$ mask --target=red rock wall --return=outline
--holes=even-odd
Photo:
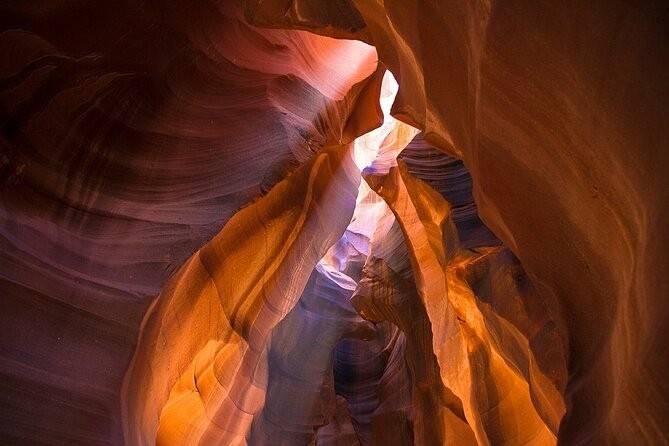
[[[120,388],[137,340],[140,322],[147,308],[169,278],[193,252],[211,238],[235,212],[273,186],[285,173],[280,172],[317,152],[326,140],[340,138],[360,88],[344,98],[350,87],[375,70],[374,50],[369,48],[348,65],[346,48],[365,46],[358,43],[338,43],[306,33],[254,31],[242,22],[240,10],[203,2],[170,5],[64,1],[0,6],[3,30],[0,36],[0,109],[3,135],[0,141],[0,244],[0,295],[1,383],[0,436],[5,444],[121,444]],[[357,63],[362,73],[351,77],[351,64]],[[337,78],[339,62],[345,68]]]
[[[334,347],[333,377],[325,376],[322,411],[298,407],[281,414],[282,389],[296,376],[271,372],[283,385],[266,390],[272,401],[255,420],[235,421],[234,435],[261,444],[270,432],[279,432],[288,444],[329,420],[318,432],[319,442],[431,443],[444,440],[518,444],[536,432],[562,444],[661,444],[668,443],[669,391],[666,379],[667,280],[667,131],[664,122],[667,93],[667,7],[660,2],[515,2],[304,1],[237,2],[104,3],[61,0],[0,5],[0,184],[0,387],[0,436],[6,444],[122,444],[121,386],[147,306],[190,255],[212,238],[237,210],[262,195],[331,140],[346,143],[378,123],[378,77],[364,81],[375,69],[376,54],[362,46],[299,32],[251,28],[243,19],[267,27],[304,29],[329,36],[360,39],[375,46],[379,59],[401,83],[394,115],[423,129],[427,143],[462,159],[471,174],[478,214],[507,248],[479,249],[499,244],[466,204],[454,206],[452,216],[467,254],[449,242],[434,242],[437,224],[426,217],[441,199],[430,193],[413,195],[416,218],[390,246],[402,253],[402,262],[381,256],[388,264],[414,271],[407,276],[411,310],[427,334],[416,340],[388,302],[360,301],[376,307],[383,325],[372,344],[355,337]],[[137,371],[137,380],[171,380],[158,399],[145,397],[145,386],[126,387],[133,411],[147,404],[151,420],[126,429],[126,442],[192,438],[221,439],[220,426],[194,422],[187,412],[164,415],[175,422],[157,426],[164,402],[184,389],[172,386],[194,359],[185,346],[180,370]],[[406,152],[408,170],[439,188],[440,172],[460,175],[436,157],[422,169]],[[470,372],[468,380],[453,376],[443,336],[455,333],[467,340],[456,362]],[[440,267],[422,277],[423,262],[408,261],[422,230]],[[289,334],[309,329],[304,319],[290,313],[293,298],[272,322]],[[446,312],[424,284],[443,282],[453,308]],[[315,392],[318,374],[331,368],[324,355],[301,379]],[[267,370],[310,355],[299,345]],[[370,267],[387,281],[404,283],[377,263]],[[361,376],[346,390],[340,380],[352,369]],[[362,389],[373,389],[375,412],[365,406]],[[331,313],[352,316],[352,325],[366,326],[348,307]],[[376,358],[366,364],[345,360],[366,355]],[[165,318],[145,322],[157,333]],[[333,325],[330,342],[340,337],[343,326]],[[187,344],[190,333],[169,329]],[[452,191],[439,190],[453,203],[459,201]],[[191,426],[198,431],[170,430],[170,426]],[[363,51],[363,57],[349,58],[351,48]],[[286,351],[263,342],[276,356]],[[238,385],[254,381],[248,372]],[[192,269],[198,253],[183,268]],[[519,397],[499,398],[504,391]],[[400,222],[409,215],[395,211]]]
[[[559,429],[563,444],[660,444],[668,441],[665,426],[669,410],[667,382],[661,377],[668,361],[660,346],[667,329],[667,264],[660,253],[666,251],[667,186],[667,135],[663,120],[667,94],[666,5],[659,1],[634,5],[617,2],[574,3],[495,1],[489,2],[423,3],[352,1],[366,23],[365,39],[376,46],[380,58],[394,73],[402,86],[395,107],[396,115],[425,129],[427,140],[462,158],[472,174],[476,200],[483,220],[517,254],[543,297],[564,316],[569,340],[568,412]],[[315,22],[316,32],[330,32]]]

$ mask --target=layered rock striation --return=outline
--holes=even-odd
[[[669,361],[663,343],[668,331],[667,220],[666,40],[667,7],[661,2],[564,4],[499,0],[461,3],[350,0],[119,2],[60,1],[0,5],[0,306],[0,436],[5,444],[492,444],[663,444],[669,442],[669,385],[664,377]],[[396,100],[388,99],[386,69],[400,82]]]

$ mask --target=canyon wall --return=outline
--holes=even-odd
[[[665,427],[669,412],[668,386],[663,374],[668,362],[661,343],[667,332],[667,263],[662,254],[667,248],[667,130],[663,123],[667,100],[667,5],[659,1],[632,5],[621,2],[570,3],[498,1],[440,3],[372,2],[354,0],[341,3],[357,10],[366,24],[363,39],[375,45],[381,59],[396,76],[401,86],[394,109],[395,116],[424,129],[428,141],[463,159],[473,176],[476,201],[482,218],[520,259],[540,293],[564,316],[569,342],[568,412],[560,427],[560,440],[565,444],[662,444],[668,441]],[[247,2],[247,12],[261,24],[293,22],[306,26],[299,13],[278,18],[262,2]],[[318,16],[310,22],[315,32],[329,34],[336,19]],[[347,28],[352,38],[360,34],[350,21]],[[298,2],[291,2],[293,12],[301,9]]]
[[[123,444],[120,395],[123,378],[133,353],[144,313],[168,280],[195,251],[214,236],[237,210],[259,198],[290,170],[319,151],[327,140],[340,138],[366,79],[376,68],[374,49],[359,42],[337,42],[308,33],[255,30],[243,22],[240,8],[203,2],[171,5],[64,1],[1,5],[0,66],[2,132],[0,155],[2,186],[0,197],[0,288],[0,354],[2,395],[0,434],[2,444]],[[369,123],[356,118],[356,125],[372,127],[377,118]]]
[[[178,306],[159,298],[144,324],[140,344],[177,348],[184,357],[160,370],[134,366],[138,380],[163,379],[160,401],[146,396],[141,385],[125,387],[126,443],[188,438],[263,441],[278,432],[287,444],[315,436],[319,444],[455,441],[463,443],[668,444],[669,386],[664,374],[669,362],[663,340],[668,334],[667,222],[669,197],[666,113],[668,8],[664,3],[509,1],[440,2],[372,1],[121,2],[114,4],[61,0],[0,5],[0,116],[2,128],[0,143],[0,306],[0,435],[6,444],[122,444],[121,387],[149,305],[159,293],[187,290]],[[222,311],[214,328],[197,324],[212,301],[219,266],[205,272],[207,265],[259,231],[252,226],[233,229],[244,216],[270,205],[281,219],[299,195],[329,177],[313,165],[338,163],[352,139],[380,125],[380,77],[387,66],[400,85],[393,116],[424,131],[401,157],[405,162],[384,175],[363,175],[398,221],[358,267],[359,294],[333,289],[307,266],[275,277],[299,280],[256,291],[247,320]],[[197,403],[184,420],[161,404],[194,384],[176,379],[197,365],[195,351],[214,357],[219,345],[188,345],[209,336],[236,345],[220,358],[245,358],[237,371],[211,365],[209,379],[242,376],[234,393],[213,393],[217,409],[231,403],[259,417],[227,419],[234,427],[188,421],[203,416]],[[327,217],[319,226],[317,249],[302,247],[310,266],[344,233],[346,222]],[[320,333],[305,316],[320,307],[323,332],[321,357],[298,345],[284,348],[295,333]],[[278,271],[277,236],[263,255],[243,257],[249,271]],[[304,383],[309,399],[282,414],[285,388],[297,388]],[[177,308],[192,312],[197,331],[185,332]],[[357,397],[371,389],[376,396],[374,413]],[[347,199],[323,192],[318,207]],[[353,211],[350,199],[334,217],[345,220]],[[476,205],[458,190],[472,183]],[[313,353],[314,369],[292,370],[293,364],[306,364]],[[450,366],[467,364],[468,382]],[[150,413],[149,420],[128,420],[127,413]],[[162,323],[175,337],[157,338]],[[435,148],[463,160],[463,164],[434,152]],[[174,422],[158,426],[162,413]],[[286,301],[273,294],[287,287]]]

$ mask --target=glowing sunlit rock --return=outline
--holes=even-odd
[[[270,0],[115,2],[55,0],[48,2],[4,2],[0,11],[0,185],[0,383],[0,443],[11,445],[135,444],[400,445],[479,444],[652,445],[669,443],[668,357],[665,346],[669,320],[667,143],[666,6],[661,2],[562,2],[353,0]]]

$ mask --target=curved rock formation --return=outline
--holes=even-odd
[[[2,206],[2,345],[3,419],[0,437],[11,443],[122,443],[119,396],[122,380],[135,345],[142,316],[169,276],[238,210],[274,184],[275,165],[303,160],[347,127],[348,116],[365,84],[350,88],[375,70],[375,50],[357,42],[337,42],[306,33],[254,30],[242,21],[239,9],[201,3],[167,9],[128,3],[111,8],[103,5],[62,2],[54,5],[3,6],[2,59]],[[333,61],[344,62],[351,56],[336,85],[332,83]],[[288,62],[274,55],[279,46],[293,58]],[[246,67],[235,59],[255,53]],[[127,30],[119,36],[117,23],[123,23]],[[351,63],[360,67],[360,75],[351,72]],[[355,125],[373,125],[356,118]]]
[[[267,363],[267,355],[280,355],[267,347],[269,335],[280,321],[290,325],[291,319],[284,319],[296,304],[316,264],[346,228],[352,216],[360,177],[350,152],[339,149],[321,152],[287,180],[279,184],[263,199],[237,213],[219,234],[201,249],[171,281],[143,326],[141,339],[127,378],[124,393],[126,424],[125,440],[131,444],[208,443],[242,444],[256,413],[263,409],[265,391],[273,392],[272,381],[280,376]],[[279,328],[275,339],[283,339]],[[284,341],[283,350],[290,349]]]
[[[669,387],[661,375],[668,363],[660,342],[667,332],[666,277],[667,264],[661,253],[668,247],[665,227],[667,214],[666,155],[667,133],[662,121],[667,97],[667,83],[663,67],[667,67],[666,32],[667,6],[661,2],[646,2],[638,7],[623,3],[597,2],[570,6],[544,2],[526,3],[509,1],[475,2],[444,5],[436,1],[412,5],[397,1],[373,2],[352,0],[348,5],[357,9],[366,24],[364,39],[375,45],[380,57],[402,84],[394,109],[395,115],[426,130],[426,139],[463,159],[473,176],[477,203],[484,220],[519,257],[547,304],[564,315],[569,341],[569,381],[566,391],[569,410],[560,427],[560,439],[566,444],[662,444],[669,440],[665,426],[669,411]],[[329,33],[319,20],[313,22],[315,32]]]
[[[669,444],[669,384],[664,377],[669,361],[662,342],[668,333],[667,222],[669,205],[667,134],[664,118],[667,98],[667,5],[649,0],[638,5],[606,1],[566,4],[501,0],[467,2],[350,0],[116,2],[55,1],[0,4],[0,379],[0,436],[3,444],[317,444],[321,445],[458,444]],[[386,67],[401,85],[394,101],[383,84]],[[392,116],[423,131],[420,135],[382,115],[392,105]]]

